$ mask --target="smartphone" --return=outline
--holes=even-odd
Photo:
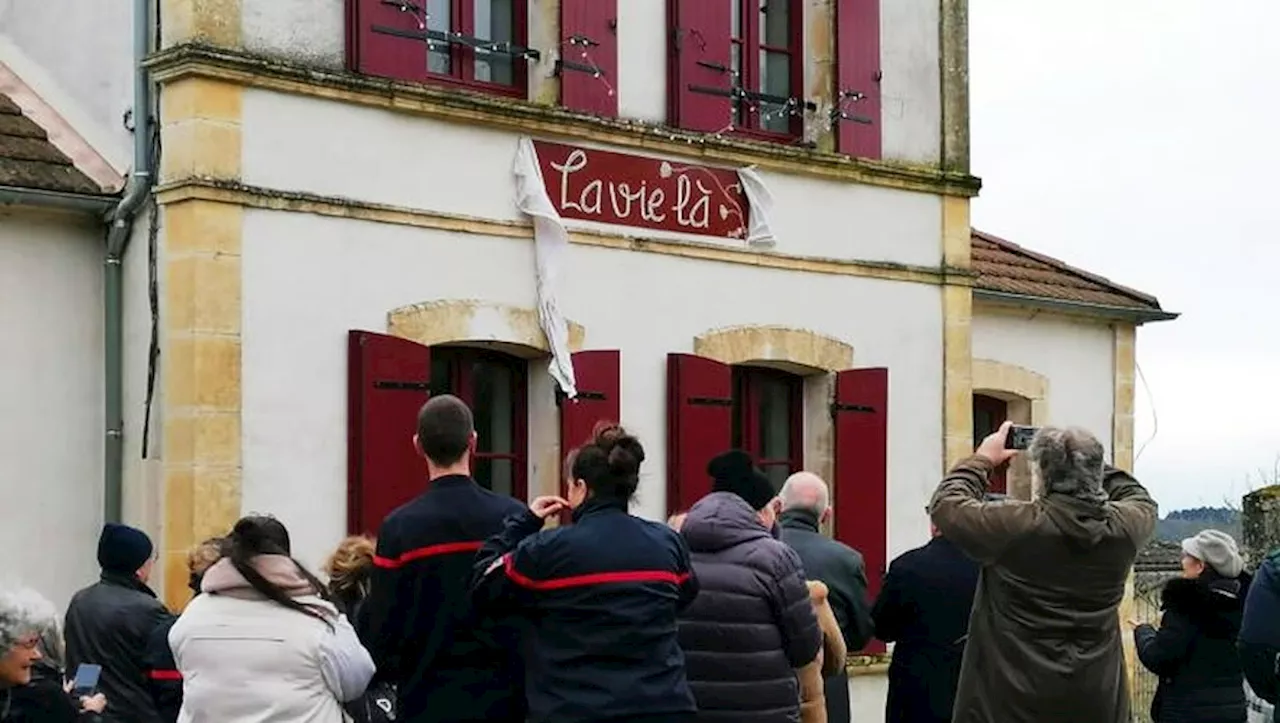
[[[73,682],[73,694],[77,697],[92,696],[96,694],[102,667],[96,664],[81,664],[77,668]]]
[[[1024,450],[1028,448],[1033,438],[1040,429],[1034,426],[1012,425],[1007,436],[1005,445],[1006,449],[1017,450]]]

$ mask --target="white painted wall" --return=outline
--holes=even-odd
[[[5,512],[0,529],[0,547],[9,551],[0,576],[34,587],[60,607],[65,606],[73,592],[97,579],[96,543],[102,521],[103,393],[101,310],[101,226],[78,218],[0,208],[0,404],[0,496]]]
[[[133,137],[123,124],[123,115],[132,107],[132,0],[37,0],[0,0],[0,63],[4,63],[50,105],[115,168],[122,171],[129,165]]]
[[[534,308],[532,242],[268,211],[247,212],[243,250],[243,374],[244,510],[278,514],[289,524],[299,553],[314,565],[344,532],[346,473],[346,330],[385,330],[387,311],[406,304],[439,299],[477,299]],[[852,343],[857,366],[888,366],[891,370],[890,491],[890,545],[892,555],[925,541],[927,533],[919,511],[940,474],[942,356],[939,287],[731,265],[634,252],[575,246],[570,251],[561,302],[563,313],[587,328],[586,348],[622,349],[622,419],[645,440],[649,454],[637,512],[655,519],[664,515],[666,353],[691,351],[694,336],[711,329],[742,324],[778,324],[810,329]]]
[[[507,132],[443,122],[337,102],[251,89],[246,92],[243,105],[242,180],[250,185],[327,195],[492,220],[523,221],[514,199],[512,165],[519,136]],[[871,260],[935,266],[940,262],[941,199],[932,195],[763,171],[763,176],[776,202],[770,218],[781,253],[841,259]],[[714,242],[710,238],[654,231],[607,227],[610,232]],[[580,228],[591,224],[570,221]]]
[[[1059,426],[1080,426],[1094,433],[1110,453],[1112,437],[1113,389],[1113,331],[1109,325],[1030,311],[1021,314],[986,311],[978,304],[975,308],[972,330],[973,356],[1020,366],[1047,377],[1049,381],[1048,413],[1050,423]]]
[[[939,7],[936,0],[896,0],[882,4],[881,19],[883,118],[883,152],[884,158],[936,164],[939,158],[941,124],[939,50]],[[340,71],[345,63],[345,20],[343,0],[242,0],[241,22],[245,46],[249,51]],[[663,0],[626,0],[619,2],[618,19],[619,72],[616,86],[621,117],[662,124],[667,119],[666,94],[667,3]],[[559,22],[553,6],[546,0],[529,0],[530,45],[543,52],[541,61],[529,65],[531,97],[542,97],[540,90],[552,77],[558,53],[558,31],[552,25]],[[808,33],[818,7],[830,0],[810,0],[803,2],[806,37],[825,37],[826,32]],[[813,78],[830,70],[817,67],[809,52],[805,88],[811,88]]]

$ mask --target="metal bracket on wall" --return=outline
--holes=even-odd
[[[799,114],[802,110],[813,111],[817,109],[816,103],[797,98],[776,95],[751,91],[735,86],[725,89],[695,85],[691,85],[687,88],[692,92],[731,98],[738,100],[745,100],[773,105],[790,107],[792,114]]]
[[[830,124],[834,125],[842,121],[848,121],[868,125],[873,124],[873,120],[867,117],[855,115],[843,110],[847,102],[856,103],[866,99],[866,94],[860,91],[849,89],[844,89],[838,94],[835,105],[830,112]],[[877,82],[880,77],[877,73]]]
[[[433,393],[428,382],[405,381],[399,380],[380,380],[373,383],[375,389],[401,390],[416,391],[425,391],[430,394]]]
[[[567,402],[571,401],[575,403],[582,401],[602,401],[608,398],[604,393],[588,391],[578,391],[577,395],[573,400],[569,400],[568,395],[561,389],[558,386],[555,391],[555,402],[557,406],[561,407]]]
[[[872,406],[851,404],[834,403],[830,405],[830,410],[833,417],[840,412],[875,413],[876,409]]]

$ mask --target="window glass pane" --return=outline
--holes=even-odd
[[[790,48],[790,41],[789,8],[791,4],[791,0],[760,0],[760,17],[759,34],[761,44],[781,48]]]
[[[428,0],[427,5],[428,22],[427,29],[446,33],[450,32],[452,19],[451,12],[451,0]],[[434,42],[429,45],[430,49],[428,56],[428,72],[447,75],[452,73],[452,67],[449,44],[442,42]]]
[[[791,56],[787,53],[762,50],[760,54],[760,92],[782,98],[790,98],[792,93],[790,84]],[[759,107],[761,129],[777,132],[787,132],[791,126],[791,116],[786,105],[761,101]]]
[[[514,475],[514,462],[509,459],[497,459],[478,457],[473,465],[473,477],[479,485],[497,494],[509,496],[514,496],[515,492]]]
[[[515,41],[514,28],[515,0],[474,0],[475,37],[482,39],[510,43]],[[493,53],[483,48],[476,48],[475,80],[506,85],[514,85],[514,60],[513,56]]]
[[[731,17],[730,34],[731,38],[742,38],[743,34],[742,21],[742,4],[748,0],[729,0],[731,11]]]
[[[790,444],[792,427],[790,395],[789,385],[784,381],[776,378],[764,377],[757,386],[759,402],[759,423],[760,445],[758,456],[765,460],[789,460],[791,456]]]
[[[452,366],[447,355],[441,354],[434,354],[431,361],[431,371],[430,386],[432,395],[447,394],[455,394],[458,392],[453,389]]]
[[[763,465],[762,470],[769,479],[775,492],[780,492],[783,485],[792,472],[790,465],[779,464]]]
[[[514,376],[510,368],[504,364],[482,360],[471,365],[473,411],[478,438],[478,452],[511,453],[514,449],[514,434],[513,423],[515,411]]]

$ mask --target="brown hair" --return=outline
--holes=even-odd
[[[375,541],[367,536],[348,536],[338,546],[324,565],[324,572],[329,577],[331,590],[336,594],[344,594],[358,587],[367,580],[372,570],[375,551]]]
[[[451,395],[439,395],[431,398],[421,407],[417,420],[417,435],[419,447],[428,460],[439,466],[445,467],[459,462],[468,450],[474,430],[473,416],[469,407],[458,397]]]
[[[634,495],[638,485],[640,465],[645,460],[645,452],[638,439],[617,424],[601,421],[595,427],[591,441],[570,453],[568,463],[573,479],[584,481],[592,497],[627,501]]]

